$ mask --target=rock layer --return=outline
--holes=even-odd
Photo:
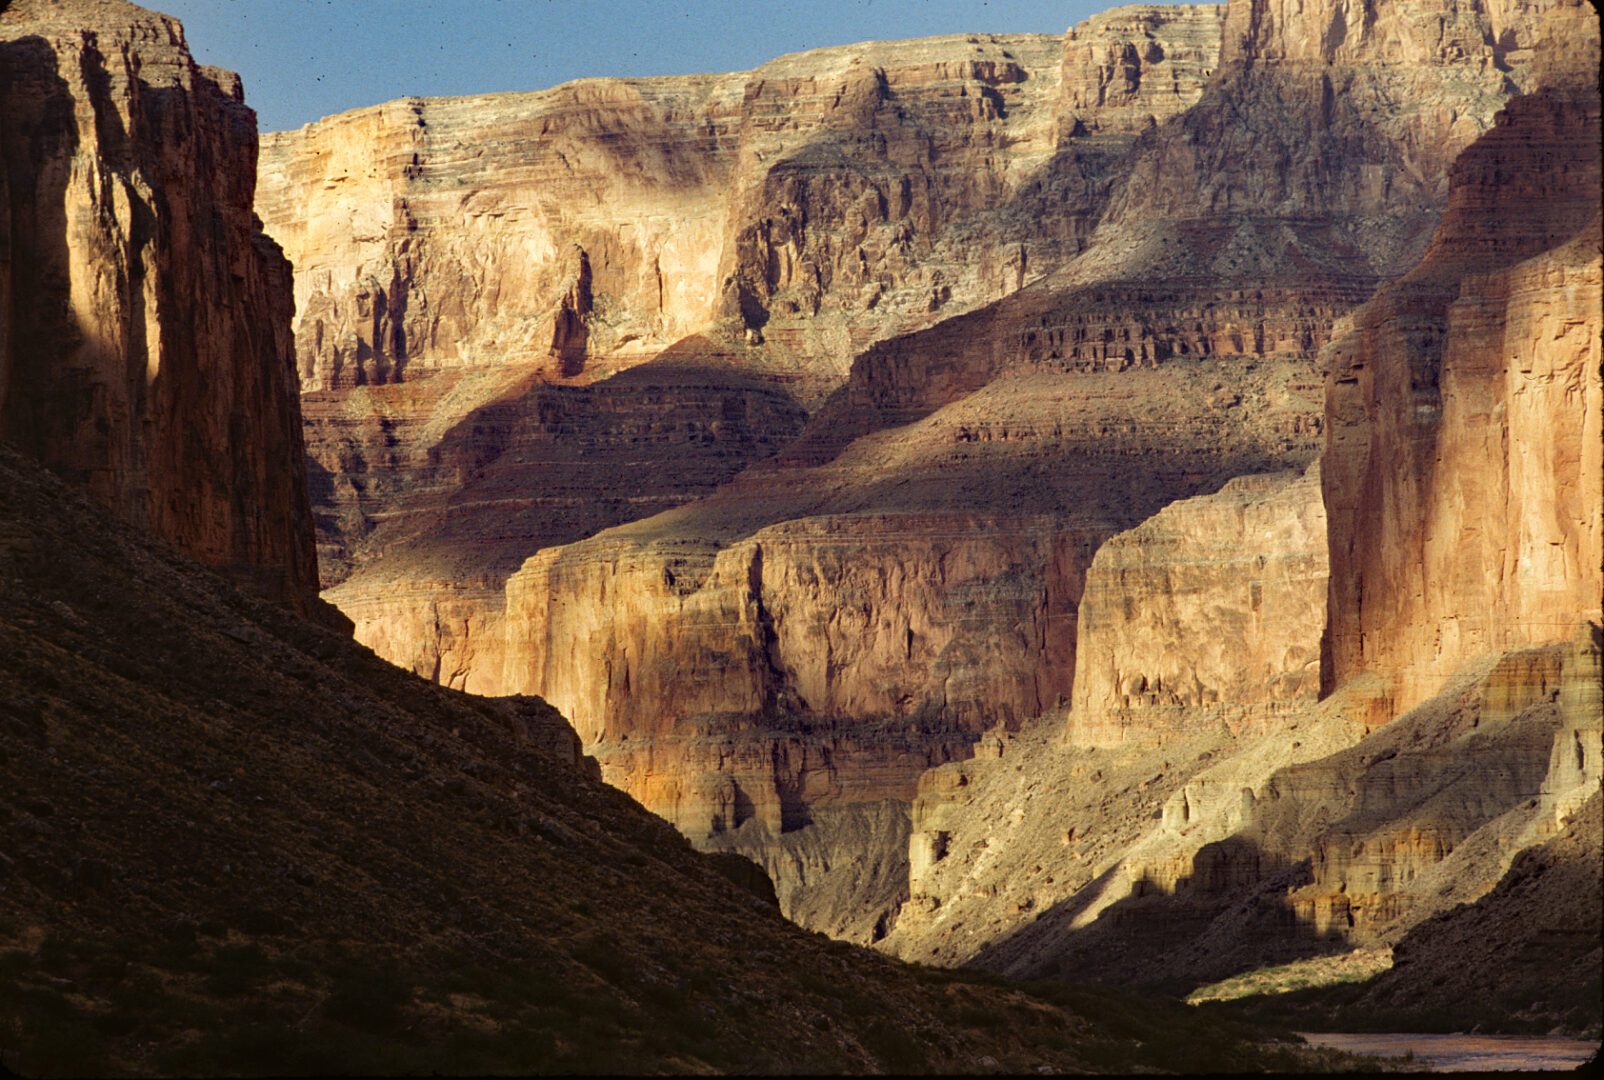
[[[853,355],[869,343],[1013,292],[1082,249],[1122,158],[1139,131],[1196,99],[1218,47],[1220,10],[1205,7],[1133,9],[1080,26],[1069,43],[1048,35],[974,36],[863,44],[783,57],[750,73],[665,79],[587,80],[536,94],[397,102],[332,118],[266,140],[258,206],[296,265],[297,339],[326,584],[363,641],[397,663],[462,687],[495,689],[502,583],[524,557],[699,496],[789,440],[801,419],[793,399],[812,408],[840,384]]]
[[[706,840],[759,818],[771,836],[808,827],[815,809],[912,797],[921,771],[961,753],[989,726],[1012,727],[1067,700],[1074,683],[1077,607],[1091,556],[1105,537],[1182,495],[1210,489],[1241,473],[1305,463],[1314,453],[1317,384],[1306,359],[1238,359],[1231,402],[1198,407],[1220,383],[1213,363],[1179,360],[1165,369],[1086,373],[1071,380],[1044,370],[1011,374],[911,425],[856,441],[827,466],[759,466],[707,499],[534,557],[508,584],[505,691],[543,694],[569,715],[610,778],[690,833]],[[782,902],[801,901],[808,883],[781,880]],[[868,912],[894,907],[897,897],[858,898]],[[820,920],[865,928],[842,908]],[[851,865],[851,850],[824,859],[835,867]]]
[[[305,395],[308,432],[328,465],[314,468],[313,494],[320,507],[328,598],[354,620],[358,639],[398,665],[464,690],[494,693],[500,685],[502,584],[539,543],[571,542],[623,519],[650,513],[709,491],[755,458],[771,453],[801,426],[802,414],[789,397],[759,380],[664,358],[590,386],[555,386],[528,365],[481,371],[446,371],[408,382]],[[340,521],[327,508],[344,503]]]
[[[846,46],[783,57],[748,73],[656,79],[590,79],[538,93],[392,102],[267,138],[262,167],[262,214],[297,266],[298,352],[309,389],[392,382],[435,368],[537,361],[559,376],[614,370],[710,328],[737,341],[770,340],[744,360],[789,369],[813,401],[840,379],[843,361],[866,342],[1010,291],[1075,250],[1106,192],[1107,165],[1139,130],[1195,101],[1218,50],[1221,8],[1134,7],[1087,21],[1064,42],[1047,35],[975,35]],[[1056,210],[1043,229],[1042,201]]]
[[[0,11],[0,435],[79,485],[123,517],[267,595],[313,612],[318,587],[292,351],[290,265],[254,219],[257,137],[237,76],[194,63],[177,21],[113,0],[15,0]]]

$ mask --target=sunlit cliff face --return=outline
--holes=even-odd
[[[1391,3],[1367,12],[1243,2],[1222,7],[1120,8],[1057,37],[983,37],[857,46],[789,56],[750,74],[582,83],[535,94],[391,103],[276,136],[262,159],[262,214],[297,263],[297,339],[329,596],[357,621],[359,638],[405,668],[472,692],[545,694],[571,718],[612,779],[696,837],[761,852],[849,807],[906,803],[925,769],[965,753],[980,733],[1069,707],[1068,731],[1089,746],[1141,739],[1147,726],[1261,731],[1360,674],[1383,680],[1358,709],[1371,727],[1432,696],[1461,663],[1498,648],[1573,637],[1585,581],[1587,507],[1535,508],[1502,554],[1450,539],[1524,495],[1424,489],[1393,426],[1429,427],[1417,405],[1479,418],[1498,396],[1445,358],[1440,403],[1403,399],[1367,374],[1325,386],[1326,369],[1388,350],[1377,288],[1413,320],[1452,306],[1449,350],[1542,316],[1489,307],[1480,324],[1454,289],[1421,300],[1439,218],[1475,186],[1453,180],[1509,98],[1552,84],[1589,48],[1578,5],[1477,5],[1443,14]],[[1158,513],[1246,476],[1305,470],[1327,448],[1325,466],[1278,503],[1197,512],[1238,550],[1177,555]],[[1552,410],[1535,387],[1509,396],[1507,431],[1438,441],[1469,468]],[[1515,449],[1515,488],[1571,487],[1590,464],[1569,448],[1542,460]],[[1492,602],[1456,559],[1548,581]],[[1581,223],[1558,220],[1502,251],[1535,253]],[[1432,590],[1405,587],[1401,560],[1432,567]],[[1395,503],[1429,505],[1434,524],[1407,524]],[[1486,627],[1465,612],[1510,605]],[[1488,192],[1489,205],[1544,205]]]

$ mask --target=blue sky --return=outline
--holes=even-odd
[[[139,0],[181,19],[198,60],[240,72],[263,130],[284,130],[333,113],[409,95],[427,96],[540,89],[582,76],[671,74],[748,69],[781,54],[830,44],[975,31],[1060,33],[1093,12],[1118,4],[1117,0],[533,0]]]

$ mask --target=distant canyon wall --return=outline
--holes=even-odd
[[[296,266],[296,335],[324,583],[364,640],[398,664],[465,689],[495,689],[503,583],[527,556],[701,496],[789,442],[866,345],[1016,291],[1082,250],[1125,154],[1146,128],[1194,102],[1215,65],[1220,8],[1149,6],[1091,19],[1068,35],[976,35],[834,48],[783,57],[750,73],[642,80],[586,80],[540,93],[397,102],[332,118],[264,140],[258,209]]]
[[[0,11],[0,435],[80,486],[122,516],[259,592],[315,613],[318,587],[291,330],[291,267],[254,217],[257,144],[255,121],[235,75],[194,63],[177,22],[122,2],[15,0]]]
[[[805,401],[824,396],[865,343],[1003,295],[1079,250],[1106,193],[1110,162],[1138,133],[1195,102],[1216,61],[1223,10],[1214,6],[1124,8],[1088,21],[1064,39],[1046,35],[975,35],[830,48],[783,57],[748,73],[651,79],[590,79],[535,93],[400,101],[331,118],[265,139],[258,206],[297,268],[297,347],[307,389],[380,384],[439,368],[537,362],[558,378],[603,374],[646,359],[695,332],[767,344],[743,359],[784,372]],[[1073,170],[1050,168],[1065,153],[1079,160]]]
[[[1318,496],[1276,508],[1295,488],[1239,488],[1174,504],[1098,549],[1080,605],[1076,689],[1070,710],[923,776],[910,823],[910,896],[883,947],[913,960],[977,964],[1015,974],[1199,984],[1278,963],[1329,962],[1352,949],[1413,962],[1416,936],[1483,917],[1518,918],[1533,927],[1531,950],[1571,948],[1548,908],[1512,907],[1539,844],[1575,833],[1604,772],[1604,708],[1599,679],[1604,400],[1600,400],[1601,276],[1598,25],[1581,5],[1555,5],[1538,25],[1500,35],[1499,64],[1524,53],[1523,92],[1452,162],[1445,211],[1416,265],[1338,323],[1326,348],[1325,442]],[[1302,556],[1313,573],[1287,578],[1286,529],[1324,517]],[[1273,637],[1253,636],[1277,589],[1302,612]],[[1399,967],[1381,986],[1420,986],[1421,972]],[[1266,667],[1261,643],[1288,647]],[[1596,857],[1565,872],[1597,873]]]
[[[923,771],[1070,702],[1073,741],[1136,746],[1201,730],[1264,731],[1350,675],[1383,676],[1322,651],[1321,627],[1351,618],[1353,510],[1332,492],[1380,490],[1354,478],[1350,405],[1327,406],[1324,375],[1378,290],[1420,264],[1454,199],[1451,166],[1514,97],[1545,86],[1587,49],[1580,4],[1291,5],[1242,0],[1224,7],[1116,9],[1058,38],[957,38],[820,50],[737,76],[579,84],[536,95],[386,105],[281,136],[263,171],[267,217],[282,221],[307,307],[298,329],[332,598],[359,618],[359,636],[412,669],[476,691],[542,693],[569,714],[610,777],[705,843],[719,836],[788,871],[780,893],[827,925],[844,925],[817,902],[852,863],[804,843],[815,813],[912,797]],[[1242,538],[1237,548],[1189,550],[1187,515]],[[1360,727],[1396,714],[1387,698],[1354,705]],[[762,833],[788,833],[808,858],[780,859]],[[363,225],[310,234],[325,212]],[[1320,500],[1309,468],[1329,440]],[[515,248],[528,272],[502,273]],[[595,498],[625,482],[627,500]]]

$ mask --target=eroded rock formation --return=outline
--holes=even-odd
[[[642,737],[667,746],[674,730],[740,730],[758,741],[789,738],[771,717],[789,714],[796,729],[818,701],[830,717],[872,726],[931,707],[968,741],[992,723],[1007,729],[1068,699],[1074,685],[1078,607],[1091,555],[1105,538],[1136,526],[1170,502],[1217,490],[1229,477],[1308,465],[1320,434],[1318,356],[1338,319],[1417,258],[1447,200],[1448,165],[1530,72],[1499,60],[1485,39],[1468,65],[1454,56],[1493,16],[1479,9],[1447,44],[1420,44],[1435,28],[1391,8],[1342,47],[1316,48],[1263,27],[1262,5],[1237,4],[1224,20],[1241,37],[1189,107],[1158,119],[1131,146],[1081,254],[999,301],[870,346],[793,445],[712,498],[534,559],[510,586],[506,687],[553,695],[606,759],[629,745],[612,774],[653,805],[669,805],[658,772],[678,773],[659,752],[646,767]],[[1005,570],[1039,614],[973,601],[904,535],[945,521],[951,551]],[[1309,602],[1291,655],[1276,657],[1252,678],[1259,708],[1277,691],[1311,696],[1318,689],[1318,574],[1292,589]],[[849,556],[787,586],[769,565],[785,535],[830,528]],[[835,613],[832,633],[809,644],[845,661],[808,671],[773,633],[804,602]],[[1268,554],[1293,564],[1308,556],[1317,507],[1306,498],[1303,533]],[[1065,50],[1100,87],[1117,82],[1114,60],[1091,62],[1079,36]],[[1015,549],[1014,535],[1038,533],[1049,519],[1074,543]],[[1108,107],[1120,94],[1089,90],[1066,75],[1066,99]],[[690,597],[665,596],[682,560],[715,568],[693,571]],[[964,680],[920,650],[931,642],[966,660]],[[749,542],[763,550],[762,589],[743,590],[752,578]],[[1508,41],[1532,39],[1544,13],[1530,11]],[[865,588],[861,581],[898,582],[912,567],[923,588]],[[1065,127],[1066,149],[1095,129],[1090,120]],[[671,680],[675,707],[653,714],[651,704]],[[1391,105],[1398,94],[1431,106],[1404,113]],[[708,631],[667,633],[688,614]],[[600,574],[620,588],[595,607]],[[1200,657],[1187,660],[1189,679],[1210,666]]]
[[[291,336],[291,270],[277,246],[263,235],[253,213],[257,147],[255,120],[235,75],[194,63],[178,22],[116,0],[14,0],[0,9],[0,435],[88,491],[123,517],[267,595],[313,612],[318,588]]]
[[[1287,715],[1313,702],[1319,692],[1320,652],[1327,582],[1326,525],[1316,466],[1303,475],[1277,474],[1236,478],[1215,494],[1173,503],[1137,528],[1112,537],[1099,548],[1088,571],[1077,619],[1079,644],[1069,738],[1084,745],[1117,745],[1129,735],[1144,739],[1162,738],[1190,724],[1223,721],[1235,729]]]
[[[1563,995],[1534,995],[1525,961],[1504,977],[1463,939],[1466,929],[1524,917],[1547,930],[1521,933],[1531,949],[1569,949],[1576,920],[1567,904],[1550,917],[1530,883],[1548,865],[1571,881],[1599,869],[1588,847],[1604,750],[1604,687],[1599,686],[1600,342],[1597,28],[1564,5],[1510,40],[1539,42],[1523,79],[1538,81],[1454,162],[1447,210],[1417,266],[1342,323],[1329,347],[1323,492],[1331,557],[1322,701],[1289,693],[1269,726],[1230,726],[1218,706],[1123,694],[1110,661],[1141,666],[1128,626],[1186,627],[1171,589],[1154,588],[1152,563],[1206,559],[1214,541],[1201,531],[1172,542],[1169,524],[1211,500],[1178,503],[1099,550],[1082,599],[1075,707],[923,777],[910,831],[911,897],[884,946],[905,956],[1029,973],[1196,985],[1272,965],[1341,954],[1421,957],[1422,969],[1384,975],[1361,1007],[1394,1009],[1445,969],[1453,938],[1500,994],[1501,1023],[1528,1005],[1553,1018]],[[1159,638],[1179,683],[1204,668],[1253,607],[1225,597],[1184,635]],[[1568,970],[1597,981],[1597,953],[1581,952]],[[1597,1024],[1596,1005],[1565,1022]]]
[[[1194,822],[1189,844],[1127,867],[1126,893],[1190,875],[1192,854],[1251,820],[1249,794],[1279,767],[1339,751],[1441,686],[1402,697],[1381,671],[1335,659],[1320,673],[1326,526],[1313,481],[1228,480],[1309,467],[1324,440],[1353,443],[1350,406],[1325,406],[1321,351],[1372,316],[1341,320],[1453,234],[1450,166],[1467,146],[1497,143],[1494,116],[1511,96],[1557,85],[1597,40],[1578,3],[1351,6],[1242,0],[1220,7],[1119,9],[1054,38],[943,39],[803,53],[739,76],[580,84],[537,95],[386,105],[283,136],[263,174],[291,250],[303,250],[301,348],[324,490],[325,552],[343,579],[334,595],[386,655],[455,686],[546,695],[571,717],[608,776],[704,844],[748,852],[772,869],[787,909],[861,937],[887,932],[900,895],[877,870],[871,895],[851,892],[852,857],[827,836],[883,853],[863,829],[905,830],[905,817],[872,809],[911,798],[929,767],[1070,705],[1075,742],[1144,757],[1156,737],[1181,736],[1209,755],[1303,714],[1322,685],[1345,684],[1321,731],[1287,758],[1265,752],[1168,805],[1194,771],[1177,760],[1142,779],[1166,822]],[[585,499],[586,476],[677,453],[694,464],[643,476],[624,504]],[[940,841],[916,810],[912,845],[916,899]],[[1586,270],[1574,257],[1548,308],[1586,305]],[[1324,491],[1379,492],[1340,451]],[[1486,285],[1489,319],[1537,294],[1513,281]],[[636,395],[681,369],[695,371],[698,390]],[[1346,618],[1348,576],[1328,586],[1334,629]],[[676,422],[646,434],[636,418],[644,402]],[[308,208],[360,226],[295,225]],[[1462,406],[1478,416],[1492,404],[1466,383]],[[1578,627],[1566,627],[1505,645],[1567,640]],[[1582,189],[1575,168],[1543,191]],[[1446,651],[1441,676],[1475,657]],[[1587,466],[1567,450],[1549,472]],[[1188,533],[1220,528],[1213,548]]]
[[[864,344],[1005,294],[1075,251],[1106,193],[1108,163],[1138,132],[1194,102],[1218,52],[1221,8],[1148,6],[1090,19],[1065,41],[1048,35],[974,35],[839,47],[782,57],[752,72],[679,78],[585,80],[538,93],[392,102],[267,138],[262,167],[261,212],[297,266],[298,342],[304,380],[309,389],[393,382],[436,368],[538,363],[559,375],[602,374],[648,358],[691,334],[711,330],[736,343],[766,338],[766,347],[741,354],[746,363],[789,370],[805,400],[817,400],[838,382],[851,355]],[[1073,159],[1074,170],[1048,168],[1059,156]],[[1044,199],[1057,204],[1050,218],[1035,212]]]
[[[804,828],[832,806],[911,798],[923,770],[962,753],[989,726],[1012,727],[1068,699],[1074,680],[1077,608],[1091,556],[1105,537],[1150,515],[1174,496],[1216,487],[1239,473],[1304,464],[1314,454],[1316,385],[1305,360],[1239,360],[1234,392],[1199,407],[1221,385],[1214,366],[1180,360],[1167,369],[1085,373],[1071,380],[1047,371],[1016,371],[910,425],[855,441],[828,464],[759,466],[706,500],[537,555],[508,584],[505,691],[545,695],[571,718],[609,777],[698,838],[724,833],[760,818],[769,832]],[[852,850],[834,852],[834,873],[853,877]],[[871,911],[896,902],[882,896],[856,900]],[[767,850],[754,837],[749,853],[764,862]],[[782,901],[803,896],[782,879]]]
[[[883,946],[904,957],[939,963],[975,963],[1011,974],[1194,986],[1298,959],[1388,949],[1429,918],[1478,900],[1497,885],[1520,852],[1573,826],[1598,784],[1582,775],[1598,757],[1598,645],[1591,639],[1483,659],[1460,671],[1432,700],[1372,728],[1375,685],[1362,678],[1270,727],[1233,733],[1202,709],[1188,728],[1160,741],[1099,748],[1069,745],[1051,721],[981,747],[975,758],[927,773],[914,807],[910,848],[911,895]],[[1566,810],[1555,815],[1553,791],[1565,790]]]

